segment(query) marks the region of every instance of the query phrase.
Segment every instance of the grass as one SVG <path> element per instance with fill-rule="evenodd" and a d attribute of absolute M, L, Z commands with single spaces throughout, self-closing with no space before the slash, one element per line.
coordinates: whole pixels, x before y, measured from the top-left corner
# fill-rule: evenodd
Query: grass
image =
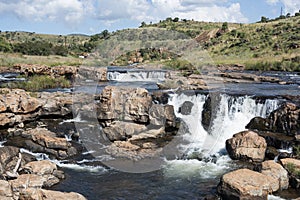
<path fill-rule="evenodd" d="M 33 76 L 28 78 L 28 81 L 11 83 L 7 85 L 3 85 L 3 87 L 16 88 L 24 89 L 25 90 L 31 92 L 36 92 L 45 89 L 56 88 L 60 87 L 61 88 L 66 88 L 71 87 L 71 82 L 64 77 L 53 77 L 45 75 L 35 75 Z"/>
<path fill-rule="evenodd" d="M 243 65 L 250 70 L 268 70 L 291 71 L 300 71 L 300 16 L 264 23 L 242 24 L 228 23 L 226 30 L 222 30 L 223 23 L 199 22 L 192 20 L 176 20 L 171 18 L 152 24 L 145 24 L 142 28 L 134 29 L 125 29 L 111 33 L 109 37 L 95 42 L 96 51 L 94 60 L 89 59 L 83 60 L 75 57 L 49 56 L 27 56 L 19 54 L 0 53 L 0 66 L 13 66 L 20 63 L 29 64 L 41 64 L 50 66 L 63 65 L 80 65 L 84 63 L 86 65 L 99 65 L 104 66 L 113 63 L 119 65 L 125 65 L 133 63 L 137 60 L 143 60 L 140 62 L 149 63 L 160 61 L 163 65 L 178 70 L 185 68 L 190 69 L 182 60 L 189 60 L 196 68 L 200 68 L 202 64 L 213 65 L 232 65 L 239 64 Z M 38 34 L 25 32 L 2 32 L 0 36 L 10 43 L 14 43 L 28 41 L 48 41 L 54 44 L 68 46 L 73 44 L 76 46 L 90 40 L 93 37 L 78 35 L 67 36 Z M 196 54 L 192 54 L 188 59 L 181 57 L 181 61 L 173 57 L 170 62 L 168 54 L 157 55 L 157 52 L 141 52 L 141 50 L 157 48 L 156 49 L 164 48 L 167 51 L 180 55 L 187 53 L 191 54 L 195 52 L 188 52 L 187 41 L 192 38 L 195 38 L 195 43 L 198 42 L 207 53 L 210 59 L 201 62 L 192 60 L 198 58 Z M 141 55 L 136 55 L 132 54 L 133 50 Z"/>
<path fill-rule="evenodd" d="M 34 56 L 24 55 L 16 53 L 0 53 L 0 67 L 11 67 L 17 64 L 34 64 L 52 66 L 58 66 L 62 65 L 73 66 L 78 66 L 82 64 L 82 59 L 69 56 L 67 57 L 50 55 L 52 56 Z"/>
<path fill-rule="evenodd" d="M 289 173 L 292 175 L 297 176 L 295 177 L 300 178 L 300 170 L 296 169 L 296 168 L 295 164 L 291 163 L 287 163 L 287 166 L 286 167 Z"/>

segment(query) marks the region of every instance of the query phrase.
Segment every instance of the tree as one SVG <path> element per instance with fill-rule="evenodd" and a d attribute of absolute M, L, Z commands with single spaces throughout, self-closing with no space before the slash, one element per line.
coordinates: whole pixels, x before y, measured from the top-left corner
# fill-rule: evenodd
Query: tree
<path fill-rule="evenodd" d="M 104 30 L 100 33 L 103 37 L 103 39 L 106 39 L 109 35 L 109 31 L 105 29 L 106 30 Z"/>
<path fill-rule="evenodd" d="M 172 18 L 170 17 L 168 17 L 168 19 L 167 17 L 165 21 L 170 22 L 172 22 Z"/>
<path fill-rule="evenodd" d="M 226 31 L 228 30 L 228 23 L 226 22 L 225 21 L 222 25 L 222 26 L 221 30 L 225 32 Z"/>
<path fill-rule="evenodd" d="M 178 22 L 179 20 L 178 16 L 177 18 L 176 16 L 173 20 L 173 22 Z"/>
<path fill-rule="evenodd" d="M 286 18 L 288 18 L 292 16 L 290 15 L 292 14 L 288 13 L 286 14 Z"/>
<path fill-rule="evenodd" d="M 140 26 L 140 28 L 147 26 L 145 25 L 147 24 L 143 21 Z"/>
<path fill-rule="evenodd" d="M 262 20 L 259 22 L 264 23 L 268 22 L 268 18 L 267 18 L 264 16 L 262 16 L 261 19 Z"/>

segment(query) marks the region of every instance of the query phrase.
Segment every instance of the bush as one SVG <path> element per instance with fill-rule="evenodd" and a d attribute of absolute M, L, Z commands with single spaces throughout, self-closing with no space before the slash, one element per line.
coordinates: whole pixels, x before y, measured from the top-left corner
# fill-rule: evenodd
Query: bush
<path fill-rule="evenodd" d="M 14 88 L 18 88 L 33 92 L 39 91 L 44 89 L 57 88 L 61 87 L 62 88 L 66 88 L 71 86 L 71 84 L 69 80 L 68 80 L 64 77 L 53 77 L 46 75 L 35 75 L 31 77 L 29 77 L 28 81 L 21 82 L 17 82 L 10 85 L 7 87 Z"/>

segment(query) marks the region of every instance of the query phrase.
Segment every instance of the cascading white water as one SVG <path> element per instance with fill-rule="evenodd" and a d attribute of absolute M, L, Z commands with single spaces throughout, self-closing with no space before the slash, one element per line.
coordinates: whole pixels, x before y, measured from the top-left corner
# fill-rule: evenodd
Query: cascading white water
<path fill-rule="evenodd" d="M 192 177 L 212 178 L 224 173 L 232 167 L 228 155 L 224 155 L 225 141 L 236 133 L 245 130 L 245 126 L 249 123 L 252 118 L 257 116 L 266 117 L 267 115 L 278 107 L 278 100 L 266 100 L 262 103 L 257 102 L 257 101 L 249 96 L 238 97 L 221 94 L 219 101 L 213 111 L 215 114 L 208 132 L 203 128 L 202 121 L 202 115 L 204 103 L 208 99 L 206 95 L 200 94 L 196 95 L 174 94 L 169 99 L 168 104 L 173 105 L 177 117 L 182 119 L 187 126 L 189 131 L 182 136 L 186 143 L 179 146 L 178 148 L 186 155 L 192 155 L 196 153 L 203 156 L 203 158 L 210 158 L 215 162 L 207 162 L 207 160 L 175 160 L 167 161 L 167 165 L 165 167 L 165 175 L 170 176 Z M 189 115 L 184 115 L 178 111 L 183 103 L 188 101 L 194 104 Z"/>
<path fill-rule="evenodd" d="M 111 81 L 125 82 L 140 81 L 147 81 L 152 82 L 161 81 L 165 79 L 166 77 L 166 71 L 148 71 L 134 70 L 130 70 L 125 72 L 112 71 L 108 71 L 107 75 L 107 79 Z"/>
<path fill-rule="evenodd" d="M 263 104 L 248 96 L 244 96 L 238 97 L 221 94 L 219 102 L 215 109 L 216 114 L 214 119 L 212 119 L 210 131 L 208 132 L 204 129 L 201 122 L 202 118 L 203 106 L 207 98 L 206 95 L 200 94 L 196 95 L 174 94 L 169 98 L 169 104 L 174 106 L 176 116 L 182 119 L 187 124 L 190 133 L 183 135 L 184 139 L 190 142 L 185 149 L 188 150 L 199 150 L 208 152 L 212 154 L 216 153 L 225 147 L 225 141 L 236 133 L 245 130 L 245 126 L 249 123 L 252 118 L 258 116 L 265 117 L 272 111 L 278 107 L 278 101 L 269 99 L 265 100 Z M 179 113 L 179 109 L 185 101 L 194 103 L 189 115 L 183 115 Z"/>

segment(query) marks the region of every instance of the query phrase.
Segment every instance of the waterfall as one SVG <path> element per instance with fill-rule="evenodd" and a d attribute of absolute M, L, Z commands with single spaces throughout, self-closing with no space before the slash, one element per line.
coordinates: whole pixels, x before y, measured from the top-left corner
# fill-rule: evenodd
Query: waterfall
<path fill-rule="evenodd" d="M 278 100 L 268 99 L 260 102 L 249 96 L 232 96 L 225 94 L 219 94 L 216 105 L 213 109 L 214 115 L 215 117 L 211 119 L 210 127 L 208 131 L 205 130 L 202 124 L 202 112 L 205 112 L 204 108 L 204 104 L 207 100 L 209 96 L 202 94 L 187 95 L 182 93 L 183 94 L 173 94 L 169 99 L 169 104 L 174 106 L 175 113 L 177 117 L 182 119 L 189 129 L 189 133 L 183 134 L 183 139 L 187 141 L 187 144 L 180 146 L 187 153 L 197 151 L 205 152 L 206 154 L 211 155 L 219 152 L 224 149 L 226 140 L 230 138 L 236 133 L 245 130 L 245 126 L 249 123 L 252 118 L 257 116 L 266 117 L 267 115 L 278 107 Z M 179 111 L 184 102 L 191 102 L 193 105 L 189 114 L 184 115 Z"/>
<path fill-rule="evenodd" d="M 107 75 L 107 79 L 111 81 L 126 82 L 140 81 L 144 81 L 155 82 L 164 80 L 166 78 L 167 72 L 162 70 L 154 70 L 149 71 L 145 70 L 130 70 L 126 71 L 108 71 Z"/>

